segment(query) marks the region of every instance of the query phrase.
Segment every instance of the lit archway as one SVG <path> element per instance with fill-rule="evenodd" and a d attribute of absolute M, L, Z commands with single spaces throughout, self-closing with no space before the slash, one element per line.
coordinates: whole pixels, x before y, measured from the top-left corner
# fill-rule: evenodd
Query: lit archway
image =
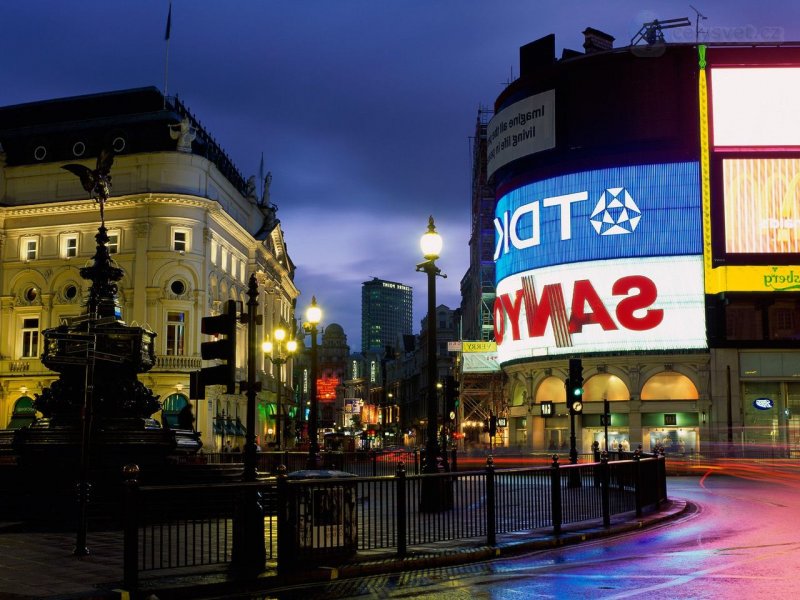
<path fill-rule="evenodd" d="M 27 396 L 22 396 L 15 402 L 11 418 L 7 426 L 7 429 L 19 429 L 31 424 L 36 419 L 36 412 L 33 403 L 33 399 Z"/>
<path fill-rule="evenodd" d="M 566 402 L 566 391 L 564 381 L 558 377 L 552 376 L 543 380 L 536 390 L 535 401 L 537 404 L 542 402 L 549 401 L 556 403 L 561 403 Z"/>
<path fill-rule="evenodd" d="M 697 389 L 693 382 L 686 376 L 680 373 L 674 372 L 663 372 L 655 375 L 648 379 L 642 389 L 641 396 L 641 401 L 654 400 L 697 400 L 699 396 Z"/>
<path fill-rule="evenodd" d="M 162 408 L 162 425 L 171 428 L 187 428 L 181 426 L 186 424 L 181 422 L 181 412 L 185 410 L 191 411 L 188 399 L 184 394 L 176 393 L 170 395 L 164 400 Z"/>
<path fill-rule="evenodd" d="M 615 375 L 606 373 L 599 373 L 586 380 L 583 387 L 584 391 L 583 396 L 584 401 L 600 401 L 604 400 L 615 401 L 626 401 L 630 399 L 630 393 L 625 383 L 620 378 Z"/>

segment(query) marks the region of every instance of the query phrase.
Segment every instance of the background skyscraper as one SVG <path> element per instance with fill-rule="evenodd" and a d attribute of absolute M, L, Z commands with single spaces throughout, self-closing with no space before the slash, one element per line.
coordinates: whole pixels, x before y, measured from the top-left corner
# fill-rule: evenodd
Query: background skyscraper
<path fill-rule="evenodd" d="M 383 352 L 387 346 L 399 348 L 401 335 L 410 335 L 412 331 L 412 287 L 403 284 L 375 278 L 362 284 L 362 352 Z"/>

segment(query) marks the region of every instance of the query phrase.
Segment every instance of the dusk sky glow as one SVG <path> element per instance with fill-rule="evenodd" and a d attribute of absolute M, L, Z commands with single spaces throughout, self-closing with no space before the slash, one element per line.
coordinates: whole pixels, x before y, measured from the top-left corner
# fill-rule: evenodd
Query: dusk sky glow
<path fill-rule="evenodd" d="M 295 283 L 301 292 L 296 311 L 301 319 L 314 294 L 323 310 L 323 326 L 339 322 L 353 351 L 359 351 L 361 284 L 374 276 L 413 286 L 415 334 L 426 309 L 426 277 L 414 269 L 422 259 L 419 242 L 431 214 L 445 242 L 438 264 L 448 278 L 437 280 L 438 302 L 456 309 L 460 303 L 459 284 L 469 264 L 471 139 L 479 106 L 490 108 L 503 87 L 519 74 L 519 46 L 555 32 L 558 55 L 565 48 L 582 50 L 584 28 L 593 27 L 615 36 L 614 47 L 627 46 L 645 22 L 689 16 L 693 26 L 666 32 L 667 41 L 694 42 L 695 14 L 688 2 L 481 0 L 173 0 L 167 94 L 179 96 L 233 160 L 244 176 L 258 175 L 262 152 L 265 172 L 272 172 L 271 200 L 276 204 L 290 255 L 297 268 Z M 0 4 L 0 83 L 0 106 L 146 86 L 164 87 L 168 0 L 108 1 L 9 0 Z M 692 3 L 706 16 L 700 40 L 778 42 L 800 40 L 800 3 L 787 1 L 701 0 Z M 601 101 L 613 101 L 613 91 L 587 90 Z"/>

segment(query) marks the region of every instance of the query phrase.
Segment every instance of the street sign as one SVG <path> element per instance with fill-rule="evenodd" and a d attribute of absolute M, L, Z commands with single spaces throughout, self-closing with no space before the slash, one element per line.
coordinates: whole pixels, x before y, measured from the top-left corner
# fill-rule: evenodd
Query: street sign
<path fill-rule="evenodd" d="M 540 416 L 544 418 L 552 417 L 554 414 L 554 403 L 551 401 L 543 401 L 540 405 Z"/>

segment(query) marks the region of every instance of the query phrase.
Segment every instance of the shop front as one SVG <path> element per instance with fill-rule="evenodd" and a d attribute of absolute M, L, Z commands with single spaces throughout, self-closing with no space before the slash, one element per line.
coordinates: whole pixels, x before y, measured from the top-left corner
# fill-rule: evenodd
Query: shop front
<path fill-rule="evenodd" d="M 642 428 L 643 450 L 649 452 L 658 447 L 663 448 L 665 455 L 691 456 L 699 451 L 700 437 L 700 418 L 698 412 L 677 412 L 673 413 L 648 413 L 642 414 Z"/>
<path fill-rule="evenodd" d="M 629 452 L 631 448 L 628 414 L 612 414 L 610 416 L 611 421 L 607 427 L 603 425 L 599 414 L 583 414 L 583 426 L 581 439 L 582 443 L 579 452 L 588 452 L 596 441 L 601 451 L 616 452 Z"/>
<path fill-rule="evenodd" d="M 747 381 L 742 383 L 743 409 L 743 426 L 734 443 L 741 445 L 742 451 L 753 455 L 800 456 L 800 382 L 760 381 Z"/>
<path fill-rule="evenodd" d="M 570 425 L 568 416 L 559 415 L 545 419 L 544 440 L 546 449 L 551 452 L 565 453 L 569 452 L 569 447 Z"/>

